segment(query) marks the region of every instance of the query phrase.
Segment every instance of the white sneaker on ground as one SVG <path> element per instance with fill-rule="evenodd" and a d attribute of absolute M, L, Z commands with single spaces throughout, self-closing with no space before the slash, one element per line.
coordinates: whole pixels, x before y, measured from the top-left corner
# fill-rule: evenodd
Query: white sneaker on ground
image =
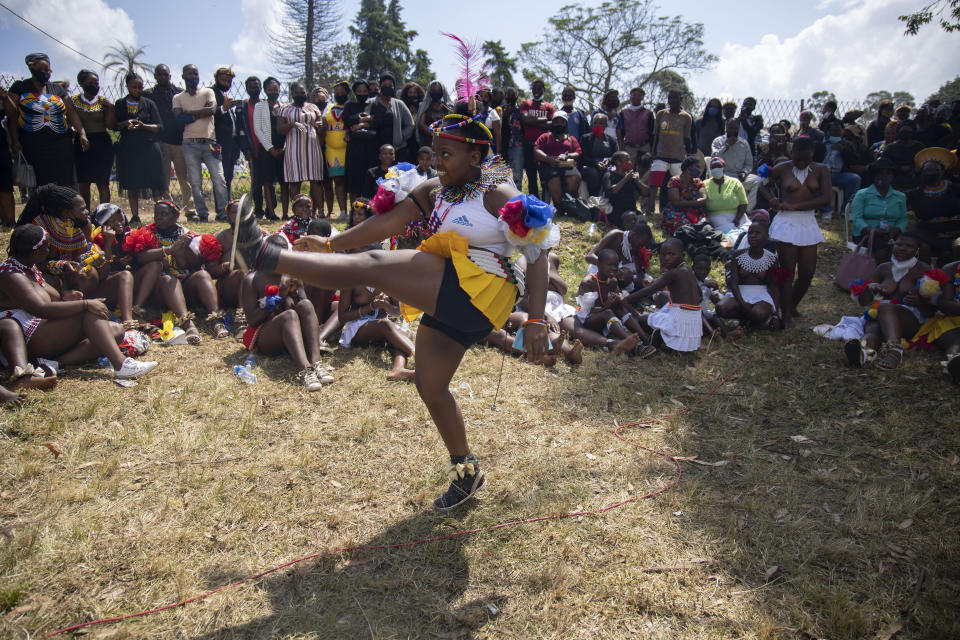
<path fill-rule="evenodd" d="M 322 387 L 321 383 L 313 369 L 308 367 L 301 372 L 302 383 L 306 390 L 310 392 L 314 392 L 319 391 Z"/>
<path fill-rule="evenodd" d="M 323 384 L 329 384 L 334 382 L 334 378 L 327 370 L 321 360 L 311 365 L 319 381 Z"/>
<path fill-rule="evenodd" d="M 123 361 L 121 369 L 114 371 L 114 377 L 120 379 L 133 379 L 144 375 L 154 369 L 159 363 L 151 361 L 138 361 L 128 357 Z"/>

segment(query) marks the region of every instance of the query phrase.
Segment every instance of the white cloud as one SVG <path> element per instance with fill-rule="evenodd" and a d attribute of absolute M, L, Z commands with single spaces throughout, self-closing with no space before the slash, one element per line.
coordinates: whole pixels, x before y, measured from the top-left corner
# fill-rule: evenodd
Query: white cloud
<path fill-rule="evenodd" d="M 16 12 L 71 47 L 98 61 L 102 61 L 107 48 L 121 42 L 125 44 L 136 44 L 137 38 L 133 21 L 123 9 L 110 7 L 104 0 L 49 0 L 39 2 L 35 0 L 10 0 L 7 4 Z M 64 71 L 94 66 L 91 61 L 47 39 L 50 44 L 43 49 L 51 56 L 55 77 L 61 77 Z"/>
<path fill-rule="evenodd" d="M 263 74 L 273 68 L 270 52 L 271 47 L 269 33 L 280 31 L 282 26 L 281 4 L 275 0 L 242 0 L 241 9 L 244 19 L 244 25 L 232 45 L 233 59 L 243 62 L 234 66 L 234 70 L 238 75 Z"/>
<path fill-rule="evenodd" d="M 960 36 L 943 32 L 937 25 L 930 25 L 919 36 L 906 37 L 897 16 L 914 9 L 916 3 L 907 0 L 823 0 L 822 7 L 838 9 L 834 14 L 821 17 L 792 36 L 783 39 L 773 34 L 764 35 L 756 45 L 725 43 L 715 68 L 691 79 L 693 90 L 700 95 L 744 96 L 753 95 L 769 98 L 803 98 L 820 89 L 832 90 L 840 99 L 860 99 L 873 90 L 909 90 L 920 101 L 958 73 L 956 61 L 960 55 Z"/>

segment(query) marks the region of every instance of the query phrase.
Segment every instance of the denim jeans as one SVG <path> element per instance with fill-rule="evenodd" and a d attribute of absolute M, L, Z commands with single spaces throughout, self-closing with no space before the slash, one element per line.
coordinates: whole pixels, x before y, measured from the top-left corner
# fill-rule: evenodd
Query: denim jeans
<path fill-rule="evenodd" d="M 518 146 L 511 146 L 508 150 L 507 160 L 512 170 L 514 183 L 518 190 L 522 190 L 522 184 L 524 164 L 524 154 L 523 145 Z"/>
<path fill-rule="evenodd" d="M 198 217 L 202 220 L 207 220 L 209 216 L 208 208 L 204 199 L 202 188 L 202 172 L 201 163 L 207 166 L 213 186 L 216 215 L 221 217 L 225 215 L 225 209 L 228 198 L 226 183 L 224 177 L 220 154 L 215 152 L 212 146 L 216 143 L 212 140 L 206 141 L 184 138 L 182 146 L 188 176 Z"/>
<path fill-rule="evenodd" d="M 861 181 L 861 177 L 857 174 L 850 172 L 839 172 L 831 171 L 831 180 L 832 186 L 843 188 L 844 195 L 843 202 L 841 206 L 841 214 L 845 209 L 846 205 L 850 202 L 856 193 L 860 189 Z M 832 203 L 826 207 L 820 210 L 825 213 L 832 213 Z"/>

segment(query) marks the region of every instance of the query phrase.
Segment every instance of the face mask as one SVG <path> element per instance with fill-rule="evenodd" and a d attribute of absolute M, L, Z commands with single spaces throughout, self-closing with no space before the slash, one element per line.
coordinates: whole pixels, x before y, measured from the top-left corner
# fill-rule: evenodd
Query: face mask
<path fill-rule="evenodd" d="M 559 135 L 564 134 L 567 130 L 567 124 L 561 125 L 555 125 L 551 127 L 551 131 L 555 134 Z"/>
<path fill-rule="evenodd" d="M 924 185 L 929 186 L 935 186 L 939 184 L 941 180 L 939 173 L 922 173 L 922 178 Z"/>
<path fill-rule="evenodd" d="M 324 110 L 328 102 L 324 101 L 320 101 L 315 103 L 318 108 L 322 111 Z"/>
<path fill-rule="evenodd" d="M 632 161 L 627 161 L 623 163 L 623 173 L 629 172 L 633 169 L 633 165 Z"/>
<path fill-rule="evenodd" d="M 379 94 L 377 91 L 371 91 L 367 97 L 368 99 L 373 98 L 377 98 Z"/>
<path fill-rule="evenodd" d="M 501 106 L 502 102 L 502 99 L 491 98 L 490 105 L 493 107 L 497 107 Z"/>
<path fill-rule="evenodd" d="M 395 94 L 395 88 L 390 86 L 384 86 L 386 87 L 381 87 L 380 92 L 383 95 L 387 97 L 393 97 Z"/>
<path fill-rule="evenodd" d="M 293 98 L 293 102 L 296 106 L 301 107 L 306 103 L 306 96 L 294 96 Z"/>
<path fill-rule="evenodd" d="M 347 102 L 348 96 L 345 94 L 341 95 L 335 95 L 334 98 L 336 104 L 341 105 L 345 104 Z"/>
<path fill-rule="evenodd" d="M 907 274 L 918 262 L 918 257 L 914 256 L 908 260 L 900 261 L 894 256 L 891 256 L 892 267 L 892 271 L 895 281 L 900 282 Z"/>
<path fill-rule="evenodd" d="M 875 186 L 879 189 L 885 189 L 889 187 L 892 183 L 892 176 L 877 176 L 874 181 Z"/>
<path fill-rule="evenodd" d="M 830 144 L 835 144 L 840 142 L 841 141 L 841 137 L 837 136 L 832 136 L 828 137 L 828 142 L 832 143 Z"/>
<path fill-rule="evenodd" d="M 610 110 L 616 109 L 619 105 L 619 100 L 609 100 L 606 104 L 607 109 Z"/>
<path fill-rule="evenodd" d="M 51 72 L 36 71 L 38 72 L 32 72 L 32 77 L 37 81 L 42 84 L 46 84 L 49 80 L 51 76 Z"/>
<path fill-rule="evenodd" d="M 533 101 L 538 102 L 542 100 L 543 94 L 542 92 L 538 93 L 532 93 L 532 97 Z"/>
<path fill-rule="evenodd" d="M 222 92 L 227 92 L 231 89 L 232 83 L 226 84 L 222 84 L 218 82 L 217 83 L 216 82 L 217 86 Z"/>
<path fill-rule="evenodd" d="M 275 101 L 278 100 L 279 96 L 279 92 L 267 92 L 266 94 L 267 98 L 271 101 Z"/>
<path fill-rule="evenodd" d="M 432 101 L 436 101 L 438 102 L 442 100 L 443 96 L 443 92 L 441 91 L 431 91 L 429 95 L 430 95 Z"/>
<path fill-rule="evenodd" d="M 701 173 L 699 168 L 693 168 L 689 169 L 689 175 L 693 178 L 695 179 L 700 177 Z"/>
<path fill-rule="evenodd" d="M 720 112 L 719 108 L 713 107 L 709 107 L 708 106 L 707 111 L 708 116 L 714 117 L 718 115 Z"/>
<path fill-rule="evenodd" d="M 194 90 L 198 88 L 199 83 L 199 79 L 184 79 L 185 85 L 187 89 Z"/>
<path fill-rule="evenodd" d="M 724 169 L 721 167 L 712 167 L 710 170 L 711 176 L 715 179 L 720 179 L 724 177 Z"/>
<path fill-rule="evenodd" d="M 357 102 L 361 103 L 365 103 L 368 100 L 369 96 L 368 94 L 355 94 Z"/>
<path fill-rule="evenodd" d="M 83 87 L 83 91 L 84 95 L 91 98 L 98 93 L 100 89 L 99 85 L 89 85 Z"/>
<path fill-rule="evenodd" d="M 604 135 L 605 127 L 601 125 L 594 125 L 592 128 L 593 135 L 599 138 Z"/>

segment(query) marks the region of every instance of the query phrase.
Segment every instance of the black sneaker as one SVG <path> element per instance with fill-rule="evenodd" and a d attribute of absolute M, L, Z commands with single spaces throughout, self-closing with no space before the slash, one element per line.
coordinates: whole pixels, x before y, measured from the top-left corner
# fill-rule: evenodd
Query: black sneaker
<path fill-rule="evenodd" d="M 851 339 L 846 341 L 843 348 L 848 363 L 850 367 L 859 369 L 862 368 L 865 362 L 865 354 L 859 339 Z"/>
<path fill-rule="evenodd" d="M 480 468 L 476 458 L 471 455 L 460 469 L 452 463 L 448 465 L 448 476 L 453 479 L 448 490 L 434 501 L 435 508 L 439 510 L 449 510 L 467 501 L 486 485 L 485 475 Z M 471 464 L 473 473 L 469 473 Z"/>

